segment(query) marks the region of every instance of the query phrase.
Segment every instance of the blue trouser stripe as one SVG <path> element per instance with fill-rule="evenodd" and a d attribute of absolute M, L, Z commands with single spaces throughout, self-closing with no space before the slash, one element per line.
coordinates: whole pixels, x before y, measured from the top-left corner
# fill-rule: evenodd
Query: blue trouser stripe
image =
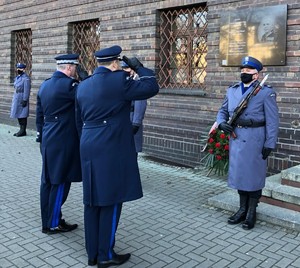
<path fill-rule="evenodd" d="M 113 249 L 112 251 L 115 241 L 115 235 L 117 227 L 117 218 L 118 204 L 116 204 L 115 206 L 114 204 L 114 209 L 112 217 L 111 235 L 110 242 L 109 258 L 107 259 L 112 259 L 113 257 L 113 253 L 112 255 Z"/>
<path fill-rule="evenodd" d="M 51 228 L 57 227 L 59 225 L 60 215 L 61 208 L 62 204 L 64 189 L 64 184 L 60 184 L 58 188 L 58 189 L 55 202 L 54 210 L 52 220 Z"/>

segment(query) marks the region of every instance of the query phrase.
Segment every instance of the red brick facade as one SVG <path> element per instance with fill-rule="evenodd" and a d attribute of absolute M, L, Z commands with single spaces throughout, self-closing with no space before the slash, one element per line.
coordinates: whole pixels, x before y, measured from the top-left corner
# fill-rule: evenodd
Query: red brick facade
<path fill-rule="evenodd" d="M 203 156 L 201 141 L 209 126 L 213 123 L 218 109 L 221 104 L 227 86 L 239 79 L 239 67 L 220 67 L 219 60 L 220 18 L 223 11 L 242 8 L 284 4 L 288 5 L 287 30 L 286 66 L 267 66 L 265 71 L 270 74 L 269 83 L 278 91 L 278 101 L 280 112 L 280 132 L 277 149 L 269 159 L 269 171 L 274 174 L 281 170 L 300 163 L 300 128 L 295 128 L 300 119 L 300 49 L 300 5 L 298 0 L 251 1 L 213 0 L 204 1 L 188 0 L 175 0 L 157 1 L 153 0 L 119 1 L 49 1 L 28 1 L 3 1 L 0 5 L 1 14 L 0 23 L 0 77 L 0 118 L 2 123 L 17 124 L 9 116 L 13 87 L 11 80 L 14 64 L 12 60 L 12 32 L 24 29 L 32 29 L 32 88 L 29 124 L 34 130 L 36 93 L 42 81 L 50 76 L 55 69 L 54 56 L 68 51 L 68 24 L 74 22 L 95 19 L 100 19 L 100 47 L 106 47 L 111 45 L 118 44 L 123 47 L 123 55 L 138 56 L 147 67 L 158 69 L 159 33 L 159 10 L 197 5 L 206 3 L 208 7 L 208 38 L 207 42 L 208 48 L 205 87 L 199 91 L 183 90 L 176 92 L 162 89 L 160 94 L 148 101 L 145 123 L 144 152 L 152 156 L 179 164 L 193 167 L 198 165 L 200 160 Z"/>

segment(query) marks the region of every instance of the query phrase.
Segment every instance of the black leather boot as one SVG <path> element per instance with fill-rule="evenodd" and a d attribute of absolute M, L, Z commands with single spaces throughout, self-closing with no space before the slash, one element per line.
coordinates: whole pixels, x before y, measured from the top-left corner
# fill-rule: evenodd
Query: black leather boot
<path fill-rule="evenodd" d="M 19 134 L 20 132 L 21 134 L 21 124 L 20 127 L 19 131 L 13 134 L 13 136 L 18 136 Z"/>
<path fill-rule="evenodd" d="M 250 198 L 249 201 L 249 206 L 246 218 L 242 226 L 243 229 L 248 230 L 252 229 L 254 227 L 256 220 L 256 208 L 258 203 L 258 199 L 256 198 Z"/>
<path fill-rule="evenodd" d="M 26 134 L 27 121 L 27 118 L 18 118 L 18 121 L 20 126 L 20 130 L 16 133 L 13 134 L 14 136 L 19 137 L 26 136 L 27 132 Z"/>
<path fill-rule="evenodd" d="M 20 131 L 14 134 L 14 136 L 19 137 L 27 136 L 26 135 L 27 119 L 27 117 L 23 118 L 18 118 L 19 123 L 20 127 Z"/>
<path fill-rule="evenodd" d="M 27 135 L 26 130 L 26 125 L 22 124 L 21 126 L 20 124 L 20 131 L 14 134 L 14 136 L 19 137 L 26 136 Z"/>
<path fill-rule="evenodd" d="M 237 224 L 245 220 L 246 218 L 248 207 L 248 195 L 244 194 L 239 194 L 240 200 L 240 207 L 238 211 L 230 217 L 229 216 L 228 223 L 231 224 Z"/>

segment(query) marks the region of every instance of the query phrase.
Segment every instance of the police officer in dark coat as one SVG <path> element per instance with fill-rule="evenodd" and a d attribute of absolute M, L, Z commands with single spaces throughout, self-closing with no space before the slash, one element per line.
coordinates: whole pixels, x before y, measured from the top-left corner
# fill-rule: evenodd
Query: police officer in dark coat
<path fill-rule="evenodd" d="M 272 150 L 276 147 L 279 125 L 279 121 L 278 108 L 276 100 L 276 94 L 272 87 L 266 85 L 254 96 L 250 100 L 246 108 L 237 120 L 237 125 L 233 127 L 227 123 L 234 110 L 242 100 L 255 86 L 259 77 L 259 73 L 263 68 L 262 62 L 252 57 L 248 56 L 242 59 L 241 68 L 241 83 L 238 83 L 228 88 L 225 98 L 217 116 L 218 128 L 227 133 L 231 133 L 234 131 L 237 137 L 235 139 L 230 138 L 229 168 L 228 181 L 229 187 L 238 190 L 240 201 L 240 209 L 228 219 L 228 224 L 236 224 L 243 222 L 242 228 L 249 230 L 254 227 L 256 219 L 256 208 L 262 193 L 265 184 L 267 168 L 267 159 Z"/>
<path fill-rule="evenodd" d="M 16 133 L 13 134 L 14 136 L 19 137 L 26 136 L 27 119 L 29 115 L 29 101 L 31 86 L 31 82 L 29 77 L 25 72 L 26 65 L 23 63 L 17 63 L 16 66 L 18 75 L 17 76 L 14 81 L 14 85 L 15 91 L 13 97 L 10 117 L 13 118 L 17 118 L 20 126 L 20 130 Z"/>
<path fill-rule="evenodd" d="M 71 231 L 77 228 L 77 224 L 68 224 L 62 218 L 61 207 L 66 200 L 71 186 L 71 182 L 81 182 L 81 171 L 79 149 L 79 137 L 76 126 L 75 113 L 75 98 L 78 82 L 73 78 L 76 73 L 76 67 L 78 64 L 78 54 L 68 54 L 58 56 L 55 58 L 57 62 L 57 71 L 48 79 L 42 83 L 37 95 L 36 120 L 37 134 L 37 141 L 41 143 L 41 151 L 43 163 L 41 179 L 40 195 L 40 199 L 42 222 L 42 232 L 50 234 Z"/>
<path fill-rule="evenodd" d="M 83 124 L 80 145 L 81 162 L 83 175 L 83 193 L 86 248 L 89 260 L 88 265 L 94 265 L 98 262 L 98 268 L 122 264 L 130 258 L 130 254 L 119 255 L 114 252 L 115 238 L 123 202 L 139 199 L 143 195 L 134 142 L 130 112 L 132 100 L 138 100 L 150 98 L 158 93 L 159 88 L 153 71 L 144 67 L 136 58 L 126 59 L 128 64 L 141 78 L 137 81 L 128 78 L 128 74 L 120 68 L 119 57 L 122 50 L 118 45 L 95 52 L 98 63 L 98 67 L 90 77 L 80 83 L 77 93 L 78 112 L 79 110 Z"/>

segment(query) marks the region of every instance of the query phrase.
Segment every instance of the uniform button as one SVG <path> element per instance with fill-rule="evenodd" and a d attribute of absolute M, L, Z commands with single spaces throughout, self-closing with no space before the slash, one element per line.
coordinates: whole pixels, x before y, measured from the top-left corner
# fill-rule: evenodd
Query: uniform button
<path fill-rule="evenodd" d="M 55 115 L 55 119 L 58 119 L 57 115 L 56 117 Z"/>
<path fill-rule="evenodd" d="M 108 121 L 103 121 L 104 124 L 108 123 L 106 122 Z"/>

